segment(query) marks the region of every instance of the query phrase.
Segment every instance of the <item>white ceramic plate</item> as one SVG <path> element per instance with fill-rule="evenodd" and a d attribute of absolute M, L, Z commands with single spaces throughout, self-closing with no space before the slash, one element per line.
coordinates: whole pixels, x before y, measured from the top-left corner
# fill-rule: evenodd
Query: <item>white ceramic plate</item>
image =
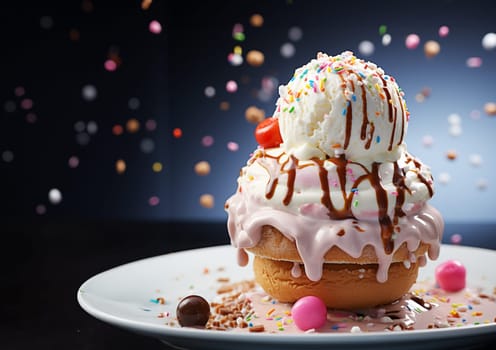
<path fill-rule="evenodd" d="M 99 274 L 86 281 L 78 290 L 77 297 L 82 308 L 98 319 L 129 330 L 157 338 L 176 348 L 195 349 L 285 349 L 298 348 L 307 349 L 327 347 L 336 349 L 391 348 L 411 349 L 427 348 L 431 349 L 444 347 L 452 349 L 494 343 L 496 339 L 496 323 L 468 327 L 376 333 L 288 334 L 244 333 L 212 331 L 190 328 L 181 328 L 165 325 L 167 318 L 157 317 L 167 313 L 174 314 L 177 303 L 180 298 L 190 294 L 199 294 L 212 299 L 218 286 L 218 278 L 229 278 L 231 282 L 252 278 L 252 271 L 250 267 L 241 268 L 236 265 L 236 250 L 229 246 L 219 246 L 169 254 L 138 261 L 115 268 Z M 468 270 L 467 284 L 487 287 L 491 292 L 496 285 L 496 251 L 468 247 L 444 245 L 441 250 L 440 262 L 449 259 L 461 260 Z M 429 262 L 421 271 L 419 279 L 432 278 L 437 262 Z M 165 297 L 165 304 L 156 303 L 158 297 Z"/>

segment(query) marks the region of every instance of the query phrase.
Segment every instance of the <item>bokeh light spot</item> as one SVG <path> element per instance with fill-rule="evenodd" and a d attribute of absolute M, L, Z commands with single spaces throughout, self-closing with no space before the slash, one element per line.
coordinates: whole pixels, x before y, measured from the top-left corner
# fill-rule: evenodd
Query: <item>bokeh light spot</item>
<path fill-rule="evenodd" d="M 482 63 L 483 62 L 481 57 L 469 57 L 466 61 L 466 63 L 467 67 L 472 68 L 477 68 L 481 67 Z"/>
<path fill-rule="evenodd" d="M 216 92 L 215 88 L 212 86 L 208 86 L 204 88 L 204 93 L 207 98 L 211 98 L 215 96 Z"/>
<path fill-rule="evenodd" d="M 214 196 L 210 194 L 204 194 L 200 196 L 199 202 L 202 207 L 209 209 L 214 207 Z"/>
<path fill-rule="evenodd" d="M 211 170 L 211 168 L 209 162 L 205 161 L 200 161 L 195 164 L 194 169 L 195 173 L 200 176 L 205 176 L 209 174 Z"/>
<path fill-rule="evenodd" d="M 288 38 L 292 41 L 296 42 L 302 39 L 303 35 L 303 32 L 301 28 L 296 26 L 292 27 L 291 27 L 288 32 Z"/>
<path fill-rule="evenodd" d="M 489 102 L 484 105 L 484 112 L 489 116 L 496 116 L 496 103 L 494 102 Z"/>
<path fill-rule="evenodd" d="M 410 34 L 406 37 L 405 41 L 405 45 L 408 49 L 412 50 L 417 48 L 420 43 L 420 37 L 416 34 Z"/>
<path fill-rule="evenodd" d="M 235 93 L 237 91 L 238 87 L 237 82 L 233 80 L 229 80 L 226 84 L 226 91 L 230 93 Z"/>
<path fill-rule="evenodd" d="M 265 111 L 255 106 L 249 106 L 245 111 L 245 117 L 247 121 L 251 123 L 256 124 L 260 123 L 261 121 L 265 119 Z"/>
<path fill-rule="evenodd" d="M 256 50 L 250 50 L 247 54 L 246 59 L 248 64 L 254 67 L 258 67 L 261 66 L 264 62 L 265 58 L 264 54 L 260 51 Z"/>
<path fill-rule="evenodd" d="M 126 129 L 128 133 L 135 133 L 139 131 L 140 127 L 140 123 L 137 119 L 133 118 L 130 118 L 126 123 Z"/>
<path fill-rule="evenodd" d="M 181 128 L 174 128 L 172 132 L 174 138 L 181 138 L 183 134 L 183 132 Z"/>
<path fill-rule="evenodd" d="M 440 27 L 438 31 L 438 35 L 442 38 L 447 37 L 450 31 L 450 30 L 448 26 L 444 25 Z"/>
<path fill-rule="evenodd" d="M 117 68 L 117 63 L 112 59 L 107 59 L 106 61 L 105 59 L 104 66 L 105 70 L 112 72 L 116 70 Z"/>
<path fill-rule="evenodd" d="M 496 33 L 492 32 L 485 34 L 482 39 L 482 47 L 486 50 L 492 50 L 496 48 Z"/>
<path fill-rule="evenodd" d="M 213 145 L 214 143 L 214 138 L 212 136 L 208 135 L 207 135 L 202 138 L 201 142 L 204 147 L 209 147 Z"/>
<path fill-rule="evenodd" d="M 120 159 L 116 161 L 115 166 L 116 172 L 119 174 L 123 174 L 126 170 L 126 162 L 124 160 Z"/>
<path fill-rule="evenodd" d="M 79 158 L 76 156 L 71 156 L 68 161 L 68 164 L 70 168 L 74 169 L 78 167 L 79 165 Z"/>
<path fill-rule="evenodd" d="M 60 190 L 56 188 L 54 188 L 49 191 L 48 196 L 49 202 L 54 205 L 58 205 L 62 200 L 62 194 Z"/>
<path fill-rule="evenodd" d="M 287 42 L 289 43 L 285 43 L 281 46 L 280 51 L 281 56 L 285 58 L 290 58 L 294 56 L 296 51 L 296 50 L 295 46 L 291 43 Z"/>
<path fill-rule="evenodd" d="M 156 130 L 157 126 L 157 122 L 153 119 L 150 119 L 145 122 L 145 126 L 146 130 L 151 131 L 152 131 Z"/>
<path fill-rule="evenodd" d="M 239 150 L 239 146 L 238 143 L 231 141 L 227 143 L 227 149 L 230 151 L 235 152 Z"/>
<path fill-rule="evenodd" d="M 375 48 L 374 44 L 370 41 L 366 40 L 359 42 L 358 49 L 362 56 L 370 56 L 374 53 L 375 49 Z"/>
<path fill-rule="evenodd" d="M 157 206 L 160 202 L 160 201 L 159 197 L 155 196 L 153 196 L 149 198 L 148 202 L 150 206 Z"/>
<path fill-rule="evenodd" d="M 161 162 L 154 162 L 152 165 L 152 170 L 156 173 L 161 172 L 163 168 L 163 166 Z"/>
<path fill-rule="evenodd" d="M 128 108 L 132 110 L 137 110 L 140 106 L 140 100 L 138 98 L 134 97 L 133 97 L 128 100 Z"/>
<path fill-rule="evenodd" d="M 95 100 L 98 94 L 98 92 L 95 86 L 90 84 L 86 84 L 88 85 L 83 86 L 82 91 L 82 98 L 86 101 L 91 101 Z"/>
<path fill-rule="evenodd" d="M 149 31 L 154 34 L 160 34 L 162 31 L 162 27 L 161 23 L 156 20 L 152 20 L 149 24 Z"/>
<path fill-rule="evenodd" d="M 124 130 L 122 126 L 118 124 L 117 124 L 112 127 L 112 134 L 116 136 L 122 135 Z"/>
<path fill-rule="evenodd" d="M 251 26 L 255 27 L 259 27 L 263 26 L 264 20 L 263 16 L 259 14 L 254 14 L 250 17 L 249 21 Z"/>
<path fill-rule="evenodd" d="M 2 152 L 2 160 L 7 163 L 11 163 L 14 159 L 14 153 L 10 150 L 6 150 Z"/>
<path fill-rule="evenodd" d="M 155 143 L 153 139 L 149 138 L 144 138 L 141 142 L 140 144 L 140 148 L 143 153 L 148 154 L 152 153 L 155 149 Z"/>
<path fill-rule="evenodd" d="M 441 49 L 441 48 L 438 42 L 433 40 L 428 40 L 424 45 L 424 53 L 427 58 L 432 58 L 438 55 Z"/>

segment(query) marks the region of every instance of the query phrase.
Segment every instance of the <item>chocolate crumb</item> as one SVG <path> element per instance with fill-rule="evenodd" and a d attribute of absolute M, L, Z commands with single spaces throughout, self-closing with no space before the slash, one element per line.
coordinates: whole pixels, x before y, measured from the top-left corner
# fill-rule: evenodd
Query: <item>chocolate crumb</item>
<path fill-rule="evenodd" d="M 261 324 L 257 324 L 259 325 L 255 325 L 249 328 L 249 331 L 252 332 L 264 332 L 265 330 L 264 326 Z"/>

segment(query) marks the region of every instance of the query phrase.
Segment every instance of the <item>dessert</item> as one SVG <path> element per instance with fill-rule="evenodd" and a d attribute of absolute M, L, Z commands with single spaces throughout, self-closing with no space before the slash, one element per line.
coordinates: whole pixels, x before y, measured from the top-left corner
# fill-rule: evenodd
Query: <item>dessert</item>
<path fill-rule="evenodd" d="M 228 229 L 232 244 L 239 250 L 239 262 L 242 266 L 248 262 L 247 251 L 254 255 L 253 263 L 256 282 L 272 297 L 281 302 L 290 303 L 309 295 L 320 297 L 329 308 L 356 309 L 390 303 L 403 297 L 415 282 L 419 267 L 426 263 L 426 255 L 433 260 L 438 257 L 444 222 L 439 212 L 426 202 L 434 195 L 431 169 L 407 151 L 405 140 L 409 115 L 401 90 L 394 79 L 373 63 L 359 59 L 348 51 L 334 57 L 321 53 L 307 64 L 297 69 L 288 84 L 279 88 L 279 97 L 273 117 L 265 119 L 257 128 L 256 137 L 259 145 L 239 174 L 237 192 L 226 201 L 225 207 L 228 214 Z"/>

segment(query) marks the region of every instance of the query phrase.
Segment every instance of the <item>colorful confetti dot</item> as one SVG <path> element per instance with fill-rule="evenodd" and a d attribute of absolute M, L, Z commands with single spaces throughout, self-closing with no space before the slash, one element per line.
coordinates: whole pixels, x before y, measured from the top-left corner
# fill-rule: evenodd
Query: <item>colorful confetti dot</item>
<path fill-rule="evenodd" d="M 457 157 L 457 152 L 454 150 L 449 150 L 446 154 L 447 159 L 451 160 L 455 160 Z"/>
<path fill-rule="evenodd" d="M 301 28 L 296 26 L 292 27 L 291 27 L 288 32 L 288 38 L 292 41 L 296 42 L 301 40 L 303 36 L 303 32 Z"/>
<path fill-rule="evenodd" d="M 230 93 L 235 93 L 237 91 L 238 87 L 237 83 L 233 80 L 229 80 L 226 84 L 226 91 Z"/>
<path fill-rule="evenodd" d="M 294 56 L 296 51 L 295 46 L 291 43 L 287 42 L 289 43 L 285 43 L 281 46 L 280 51 L 281 56 L 285 58 L 290 58 Z"/>
<path fill-rule="evenodd" d="M 424 45 L 424 53 L 427 58 L 432 58 L 438 55 L 440 51 L 440 46 L 438 42 L 433 40 L 428 40 Z"/>
<path fill-rule="evenodd" d="M 448 184 L 451 180 L 451 175 L 449 173 L 443 172 L 444 173 L 440 173 L 438 177 L 438 181 L 439 183 L 444 185 Z"/>
<path fill-rule="evenodd" d="M 254 27 L 262 27 L 264 22 L 264 19 L 262 15 L 258 14 L 254 14 L 250 17 L 249 21 L 250 25 Z"/>
<path fill-rule="evenodd" d="M 112 127 L 112 134 L 116 136 L 122 135 L 124 130 L 122 126 L 117 124 Z"/>
<path fill-rule="evenodd" d="M 6 150 L 2 152 L 2 160 L 7 163 L 11 163 L 14 159 L 14 153 L 10 150 Z"/>
<path fill-rule="evenodd" d="M 212 136 L 208 135 L 207 135 L 202 138 L 201 143 L 204 147 L 208 147 L 212 146 L 214 142 L 214 138 Z"/>
<path fill-rule="evenodd" d="M 178 128 L 174 128 L 172 132 L 174 138 L 181 138 L 183 134 L 182 129 Z"/>
<path fill-rule="evenodd" d="M 469 157 L 469 162 L 472 166 L 477 167 L 481 166 L 483 161 L 482 158 L 483 157 L 479 154 L 471 154 Z"/>
<path fill-rule="evenodd" d="M 215 88 L 212 86 L 208 86 L 204 88 L 204 93 L 207 98 L 211 98 L 215 96 L 216 92 Z"/>
<path fill-rule="evenodd" d="M 160 202 L 160 201 L 159 197 L 155 196 L 153 196 L 149 198 L 148 202 L 150 206 L 157 206 Z"/>
<path fill-rule="evenodd" d="M 123 174 L 126 170 L 126 164 L 124 160 L 120 159 L 118 160 L 117 160 L 115 164 L 116 172 L 119 174 Z"/>
<path fill-rule="evenodd" d="M 496 116 L 496 103 L 494 102 L 489 102 L 484 105 L 484 112 L 489 116 Z"/>
<path fill-rule="evenodd" d="M 233 152 L 238 151 L 239 149 L 239 147 L 238 143 L 231 141 L 227 143 L 227 149 Z"/>
<path fill-rule="evenodd" d="M 265 119 L 265 111 L 255 106 L 249 106 L 245 111 L 245 117 L 247 121 L 251 123 L 256 124 L 260 123 L 261 121 Z"/>
<path fill-rule="evenodd" d="M 140 144 L 140 148 L 143 153 L 148 154 L 152 153 L 155 149 L 155 143 L 153 139 L 149 138 L 143 138 Z"/>
<path fill-rule="evenodd" d="M 449 31 L 450 31 L 448 26 L 444 25 L 440 27 L 438 31 L 438 35 L 442 38 L 446 37 L 447 35 L 448 37 Z"/>
<path fill-rule="evenodd" d="M 22 98 L 20 105 L 22 110 L 28 110 L 32 108 L 34 103 L 33 102 L 31 99 L 27 98 L 23 99 Z"/>
<path fill-rule="evenodd" d="M 460 244 L 462 240 L 462 236 L 459 234 L 457 233 L 452 235 L 451 234 L 450 241 L 453 244 Z"/>
<path fill-rule="evenodd" d="M 219 109 L 222 111 L 228 111 L 230 108 L 230 103 L 226 101 L 221 101 L 219 105 Z"/>
<path fill-rule="evenodd" d="M 485 34 L 482 39 L 482 47 L 486 50 L 492 50 L 496 48 L 496 33 L 492 32 Z"/>
<path fill-rule="evenodd" d="M 466 63 L 467 67 L 472 68 L 477 68 L 481 67 L 482 63 L 482 58 L 480 57 L 469 57 L 466 61 Z"/>
<path fill-rule="evenodd" d="M 385 25 L 380 25 L 379 28 L 379 35 L 382 36 L 386 34 L 387 32 L 387 26 Z"/>
<path fill-rule="evenodd" d="M 261 51 L 255 50 L 250 50 L 247 54 L 246 59 L 248 64 L 254 67 L 258 67 L 262 65 L 264 63 L 264 59 L 265 59 L 264 55 Z"/>
<path fill-rule="evenodd" d="M 243 58 L 241 54 L 233 53 L 229 53 L 227 57 L 228 62 L 233 66 L 240 66 L 243 62 Z"/>
<path fill-rule="evenodd" d="M 35 210 L 36 214 L 40 215 L 44 215 L 46 212 L 46 206 L 42 204 L 38 204 L 35 208 Z"/>
<path fill-rule="evenodd" d="M 112 72 L 116 70 L 117 68 L 117 63 L 112 59 L 107 59 L 106 61 L 105 59 L 104 66 L 105 70 Z"/>
<path fill-rule="evenodd" d="M 162 31 L 162 27 L 160 23 L 156 20 L 152 20 L 149 24 L 149 31 L 154 34 L 160 34 Z"/>
<path fill-rule="evenodd" d="M 145 127 L 147 131 L 152 131 L 156 130 L 157 126 L 157 122 L 153 119 L 146 120 Z"/>
<path fill-rule="evenodd" d="M 88 84 L 88 85 L 83 86 L 82 91 L 82 98 L 86 101 L 91 101 L 95 100 L 98 94 L 98 92 L 95 86 L 93 85 Z"/>
<path fill-rule="evenodd" d="M 79 158 L 76 156 L 71 156 L 68 161 L 68 163 L 69 167 L 73 169 L 78 167 L 79 165 Z"/>
<path fill-rule="evenodd" d="M 140 106 L 140 100 L 138 98 L 134 97 L 133 97 L 128 100 L 128 108 L 132 110 L 137 110 Z"/>
<path fill-rule="evenodd" d="M 211 170 L 211 168 L 209 162 L 205 161 L 201 161 L 197 163 L 196 163 L 194 167 L 194 170 L 197 175 L 201 176 L 205 176 L 209 174 Z"/>
<path fill-rule="evenodd" d="M 434 141 L 434 140 L 433 136 L 429 135 L 424 135 L 422 139 L 422 143 L 424 147 L 431 147 L 433 145 Z"/>
<path fill-rule="evenodd" d="M 86 131 L 87 129 L 88 134 L 92 135 L 96 134 L 98 130 L 98 126 L 96 122 L 94 121 L 89 121 L 86 126 Z"/>
<path fill-rule="evenodd" d="M 152 165 L 152 170 L 156 173 L 161 172 L 163 168 L 163 167 L 162 163 L 158 162 L 154 162 Z"/>
<path fill-rule="evenodd" d="M 19 86 L 14 89 L 14 94 L 18 97 L 20 97 L 24 95 L 25 94 L 25 90 L 24 87 L 20 86 Z"/>
<path fill-rule="evenodd" d="M 126 123 L 126 129 L 128 133 L 135 133 L 139 131 L 140 127 L 140 123 L 137 119 L 133 118 L 130 118 Z"/>
<path fill-rule="evenodd" d="M 384 34 L 382 37 L 382 44 L 383 46 L 387 46 L 391 43 L 392 39 L 391 35 L 389 34 Z"/>
<path fill-rule="evenodd" d="M 410 34 L 406 37 L 405 41 L 405 45 L 408 49 L 412 50 L 417 48 L 420 43 L 420 37 L 416 34 Z"/>
<path fill-rule="evenodd" d="M 359 42 L 358 49 L 362 56 L 370 56 L 374 53 L 375 49 L 375 48 L 374 44 L 370 41 L 366 40 Z"/>
<path fill-rule="evenodd" d="M 56 188 L 54 188 L 49 191 L 48 196 L 49 202 L 54 205 L 58 205 L 62 200 L 62 194 L 60 190 Z"/>

